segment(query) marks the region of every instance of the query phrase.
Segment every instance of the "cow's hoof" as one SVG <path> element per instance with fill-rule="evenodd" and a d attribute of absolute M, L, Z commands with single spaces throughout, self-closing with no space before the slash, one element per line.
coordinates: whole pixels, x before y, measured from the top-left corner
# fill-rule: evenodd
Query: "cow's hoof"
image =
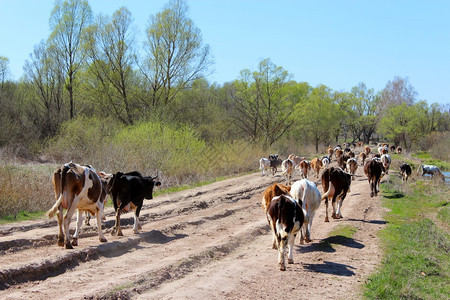
<path fill-rule="evenodd" d="M 139 230 L 135 229 L 133 231 L 134 234 L 139 234 L 140 233 Z"/>
<path fill-rule="evenodd" d="M 305 242 L 308 243 L 310 243 L 312 240 L 309 238 L 305 238 Z"/>
<path fill-rule="evenodd" d="M 113 236 L 116 235 L 116 230 L 114 227 L 111 232 L 112 237 Z"/>
<path fill-rule="evenodd" d="M 142 227 L 139 223 L 138 228 L 138 230 L 142 230 Z"/>
<path fill-rule="evenodd" d="M 57 244 L 59 245 L 57 246 L 61 246 L 61 247 L 65 245 L 64 240 L 58 240 Z"/>
<path fill-rule="evenodd" d="M 334 212 L 332 215 L 333 220 L 334 219 L 338 219 L 338 218 Z"/>
<path fill-rule="evenodd" d="M 100 240 L 99 238 L 100 242 L 105 243 L 103 242 L 107 242 L 107 239 L 105 238 L 100 238 Z"/>
<path fill-rule="evenodd" d="M 279 267 L 280 271 L 286 271 L 286 267 L 285 266 L 280 264 Z"/>
<path fill-rule="evenodd" d="M 326 217 L 324 222 L 329 222 L 329 218 L 327 217 Z"/>
<path fill-rule="evenodd" d="M 294 264 L 294 260 L 292 259 L 288 259 L 288 264 Z"/>
<path fill-rule="evenodd" d="M 66 243 L 65 244 L 65 249 L 73 249 L 73 247 L 70 243 L 70 242 Z"/>
<path fill-rule="evenodd" d="M 78 239 L 77 238 L 73 238 L 72 242 L 72 246 L 78 246 Z"/>
<path fill-rule="evenodd" d="M 118 231 L 117 234 L 117 236 L 123 236 L 123 235 L 122 231 Z"/>

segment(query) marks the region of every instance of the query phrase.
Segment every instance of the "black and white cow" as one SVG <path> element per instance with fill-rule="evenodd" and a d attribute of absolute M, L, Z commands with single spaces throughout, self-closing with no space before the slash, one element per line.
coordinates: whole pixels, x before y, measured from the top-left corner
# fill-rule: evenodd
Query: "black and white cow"
<path fill-rule="evenodd" d="M 281 195 L 273 198 L 269 206 L 267 213 L 268 220 L 277 244 L 278 252 L 278 265 L 281 271 L 286 271 L 285 258 L 286 245 L 289 249 L 288 258 L 288 264 L 293 264 L 293 251 L 295 238 L 298 232 L 301 228 L 304 222 L 304 218 L 306 214 L 306 211 L 302 209 L 302 205 L 301 200 L 298 200 L 300 203 L 288 195 Z"/>
<path fill-rule="evenodd" d="M 139 222 L 139 214 L 142 207 L 144 199 L 153 199 L 153 188 L 162 184 L 158 181 L 153 181 L 158 177 L 143 176 L 140 172 L 135 171 L 127 173 L 117 172 L 111 180 L 111 188 L 110 192 L 112 196 L 116 217 L 115 225 L 111 233 L 113 235 L 117 234 L 119 236 L 123 236 L 120 225 L 120 215 L 122 211 L 134 210 L 134 220 L 133 233 L 139 233 L 139 229 L 141 229 Z"/>
<path fill-rule="evenodd" d="M 411 175 L 412 171 L 412 170 L 409 164 L 405 163 L 404 163 L 400 166 L 400 170 L 402 177 L 402 182 L 407 182 L 409 176 Z"/>

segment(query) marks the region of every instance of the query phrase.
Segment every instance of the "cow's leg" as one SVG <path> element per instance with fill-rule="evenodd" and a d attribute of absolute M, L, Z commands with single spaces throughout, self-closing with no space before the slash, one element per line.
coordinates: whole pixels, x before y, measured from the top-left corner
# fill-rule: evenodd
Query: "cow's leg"
<path fill-rule="evenodd" d="M 287 238 L 286 236 L 282 238 L 281 239 L 278 245 L 278 265 L 281 271 L 285 271 L 286 270 L 285 261 L 285 253 L 287 241 L 286 238 Z"/>
<path fill-rule="evenodd" d="M 329 198 L 327 198 L 329 197 L 325 198 L 326 212 L 325 222 L 329 222 L 328 211 L 328 206 Z"/>
<path fill-rule="evenodd" d="M 341 209 L 344 199 L 346 196 L 346 192 L 343 192 L 341 196 L 340 196 L 338 201 L 337 203 L 337 207 L 336 218 L 338 219 L 343 218 L 342 214 L 341 213 Z"/>
<path fill-rule="evenodd" d="M 311 215 L 310 217 L 309 215 L 309 220 L 306 225 L 306 221 L 303 225 L 303 228 L 304 226 L 306 230 L 305 235 L 305 241 L 306 243 L 310 243 L 312 241 L 311 238 L 311 229 L 313 217 L 313 215 Z"/>
<path fill-rule="evenodd" d="M 83 222 L 84 216 L 83 217 L 84 212 L 78 209 L 77 210 L 77 221 L 76 228 L 72 241 L 72 246 L 78 246 L 78 239 L 81 228 Z"/>
<path fill-rule="evenodd" d="M 112 235 L 116 234 L 118 236 L 123 236 L 123 234 L 121 230 L 120 223 L 120 217 L 121 207 L 119 207 L 116 212 L 116 219 L 114 228 L 112 232 L 111 233 Z"/>
<path fill-rule="evenodd" d="M 288 264 L 293 264 L 294 262 L 293 255 L 294 243 L 296 236 L 296 234 L 292 234 L 292 231 L 288 236 Z M 301 232 L 301 227 L 300 230 Z"/>
<path fill-rule="evenodd" d="M 336 203 L 337 201 L 336 200 L 337 196 L 335 195 L 337 194 L 336 192 L 332 199 L 332 207 L 333 211 L 332 216 L 333 219 L 337 219 L 338 218 L 336 214 L 336 207 L 337 203 Z"/>
<path fill-rule="evenodd" d="M 103 203 L 98 203 L 97 206 L 97 210 L 96 214 L 97 220 L 97 226 L 99 238 L 100 242 L 107 242 L 106 238 L 104 237 L 101 226 L 103 217 L 103 211 L 104 211 L 103 207 Z"/>
<path fill-rule="evenodd" d="M 140 207 L 136 207 L 134 213 L 134 218 L 133 233 L 135 234 L 139 234 L 139 229 L 143 229 L 142 228 L 139 223 L 139 219 L 138 215 L 140 210 Z"/>
<path fill-rule="evenodd" d="M 77 203 L 78 205 L 77 197 L 72 201 L 68 203 L 72 203 L 71 204 L 69 208 L 63 218 L 63 225 L 65 237 L 64 242 L 66 250 L 67 249 L 73 249 L 73 247 L 71 243 L 70 242 L 69 230 L 70 226 L 70 221 L 76 209 Z"/>
<path fill-rule="evenodd" d="M 58 246 L 64 246 L 64 241 L 63 224 L 63 208 L 61 204 L 58 209 L 57 216 L 58 225 L 59 229 L 58 242 L 57 241 Z"/>
<path fill-rule="evenodd" d="M 85 225 L 90 226 L 90 214 L 89 212 L 85 212 Z"/>

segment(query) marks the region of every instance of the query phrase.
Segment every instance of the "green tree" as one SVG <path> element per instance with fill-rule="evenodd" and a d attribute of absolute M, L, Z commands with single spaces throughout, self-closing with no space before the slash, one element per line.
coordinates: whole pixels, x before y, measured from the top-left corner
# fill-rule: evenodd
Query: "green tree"
<path fill-rule="evenodd" d="M 316 152 L 319 152 L 319 143 L 328 143 L 334 132 L 332 129 L 339 126 L 339 106 L 333 100 L 330 89 L 324 85 L 320 85 L 313 89 L 309 98 L 303 103 L 299 103 L 296 108 L 296 117 L 300 124 L 300 128 L 303 135 L 302 138 L 304 137 L 315 145 Z"/>
<path fill-rule="evenodd" d="M 113 14 L 112 18 L 108 16 L 99 16 L 96 23 L 88 28 L 88 36 L 87 51 L 90 65 L 89 70 L 94 76 L 96 80 L 90 84 L 91 89 L 96 89 L 96 96 L 104 100 L 102 107 L 126 125 L 132 125 L 135 120 L 135 110 L 133 110 L 133 97 L 129 97 L 133 90 L 133 86 L 135 83 L 135 75 L 133 68 L 136 62 L 136 55 L 134 51 L 134 33 L 132 27 L 133 18 L 127 8 L 122 7 Z"/>
<path fill-rule="evenodd" d="M 3 91 L 5 83 L 8 77 L 9 71 L 9 59 L 6 57 L 0 56 L 0 93 Z"/>
<path fill-rule="evenodd" d="M 352 110 L 354 114 L 354 121 L 352 124 L 354 133 L 362 135 L 364 143 L 368 144 L 376 130 L 379 119 L 379 115 L 377 105 L 380 100 L 380 96 L 375 94 L 373 89 L 367 89 L 366 85 L 361 82 L 356 86 L 351 89 L 351 96 L 353 100 L 352 102 L 353 104 Z"/>
<path fill-rule="evenodd" d="M 292 89 L 290 79 L 291 75 L 284 69 L 273 64 L 270 59 L 265 59 L 260 62 L 258 66 L 258 70 L 252 73 L 248 70 L 241 71 L 241 78 L 233 83 L 233 88 L 229 90 L 233 105 L 233 109 L 231 115 L 234 123 L 248 136 L 254 141 L 261 139 L 266 146 L 270 146 L 282 137 L 286 132 L 294 123 L 293 117 L 294 107 L 298 99 L 295 96 L 295 89 Z"/>
<path fill-rule="evenodd" d="M 51 45 L 59 64 L 65 75 L 65 87 L 69 93 L 70 113 L 70 118 L 74 117 L 75 110 L 74 95 L 74 90 L 77 74 L 85 60 L 85 53 L 82 46 L 83 42 L 83 36 L 85 29 L 92 23 L 92 12 L 87 0 L 65 0 L 67 1 L 56 0 L 55 4 L 50 17 L 50 28 L 52 32 L 49 39 Z"/>
<path fill-rule="evenodd" d="M 188 16 L 188 8 L 187 3 L 183 0 L 170 0 L 162 12 L 150 17 L 149 21 L 149 25 L 146 31 L 147 38 L 146 45 L 147 56 L 141 68 L 145 77 L 144 86 L 149 87 L 149 95 L 144 97 L 144 101 L 148 97 L 152 106 L 157 106 L 161 104 L 165 106 L 174 100 L 177 94 L 185 89 L 194 81 L 204 76 L 212 62 L 210 56 L 209 45 L 203 45 L 201 33 Z"/>

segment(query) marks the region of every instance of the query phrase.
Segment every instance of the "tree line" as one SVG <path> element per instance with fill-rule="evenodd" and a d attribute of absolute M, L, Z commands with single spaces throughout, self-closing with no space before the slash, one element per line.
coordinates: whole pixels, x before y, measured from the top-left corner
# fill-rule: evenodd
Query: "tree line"
<path fill-rule="evenodd" d="M 382 91 L 375 91 L 361 82 L 349 91 L 335 91 L 324 85 L 312 86 L 305 82 L 295 82 L 289 72 L 268 58 L 261 60 L 255 70 L 243 69 L 237 79 L 220 85 L 207 81 L 213 61 L 209 46 L 203 41 L 201 33 L 188 14 L 188 7 L 185 0 L 169 0 L 163 10 L 149 17 L 143 52 L 137 42 L 132 13 L 125 7 L 121 7 L 111 16 L 101 14 L 94 16 L 87 0 L 58 0 L 50 13 L 50 36 L 36 45 L 25 64 L 23 77 L 17 81 L 8 80 L 8 58 L 0 56 L 0 98 L 1 116 L 0 147 L 12 147 L 33 154 L 39 153 L 47 141 L 59 134 L 64 123 L 79 117 L 105 119 L 105 126 L 134 126 L 151 120 L 181 128 L 190 127 L 206 143 L 220 142 L 227 143 L 242 139 L 268 149 L 291 140 L 314 145 L 317 153 L 325 146 L 343 140 L 351 142 L 357 141 L 386 140 L 409 149 L 415 147 L 430 135 L 448 132 L 450 127 L 449 107 L 435 103 L 431 105 L 417 99 L 417 93 L 406 78 L 394 77 Z"/>

